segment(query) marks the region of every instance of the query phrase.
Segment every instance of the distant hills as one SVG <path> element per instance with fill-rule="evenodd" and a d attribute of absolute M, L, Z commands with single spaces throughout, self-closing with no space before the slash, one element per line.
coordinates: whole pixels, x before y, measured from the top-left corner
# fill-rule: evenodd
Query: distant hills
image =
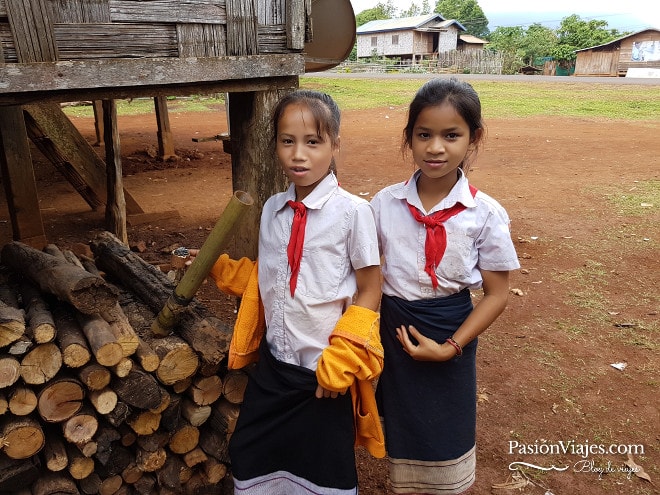
<path fill-rule="evenodd" d="M 563 12 L 524 12 L 502 13 L 491 13 L 484 11 L 485 14 L 489 21 L 489 28 L 491 31 L 495 29 L 499 26 L 521 26 L 526 27 L 534 23 L 539 23 L 552 29 L 557 28 L 560 24 L 562 19 L 572 14 Z M 649 24 L 649 20 L 644 20 L 639 16 L 631 14 L 601 15 L 597 13 L 575 13 L 583 20 L 597 19 L 606 21 L 609 28 L 621 31 L 637 31 L 651 27 L 660 28 L 660 26 L 654 26 Z"/>

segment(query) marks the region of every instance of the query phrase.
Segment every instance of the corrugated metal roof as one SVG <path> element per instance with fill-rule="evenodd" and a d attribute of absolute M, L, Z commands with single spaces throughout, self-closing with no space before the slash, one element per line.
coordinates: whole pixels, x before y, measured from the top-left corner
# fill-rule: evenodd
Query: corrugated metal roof
<path fill-rule="evenodd" d="M 433 21 L 444 21 L 445 19 L 439 13 L 416 16 L 403 18 L 378 20 L 370 21 L 362 25 L 357 28 L 357 34 L 363 34 L 375 32 L 398 30 L 405 30 L 418 28 Z"/>
<path fill-rule="evenodd" d="M 472 35 L 467 34 L 463 34 L 458 36 L 463 41 L 467 43 L 482 44 L 486 44 L 489 42 L 487 41 L 479 38 Z"/>
<path fill-rule="evenodd" d="M 660 30 L 655 28 L 646 28 L 630 34 L 625 35 L 603 44 L 590 47 L 577 50 L 574 51 L 575 53 L 604 47 L 610 45 L 614 44 L 622 40 L 636 35 L 646 31 L 653 31 L 660 32 Z"/>

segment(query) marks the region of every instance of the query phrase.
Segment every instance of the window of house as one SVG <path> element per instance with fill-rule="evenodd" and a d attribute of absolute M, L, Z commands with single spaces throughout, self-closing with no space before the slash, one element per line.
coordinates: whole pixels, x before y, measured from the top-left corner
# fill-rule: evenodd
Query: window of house
<path fill-rule="evenodd" d="M 397 35 L 392 35 L 392 45 L 398 45 L 399 43 L 399 36 Z"/>
<path fill-rule="evenodd" d="M 371 46 L 373 47 L 377 47 L 378 43 L 377 42 L 377 37 L 371 37 Z"/>

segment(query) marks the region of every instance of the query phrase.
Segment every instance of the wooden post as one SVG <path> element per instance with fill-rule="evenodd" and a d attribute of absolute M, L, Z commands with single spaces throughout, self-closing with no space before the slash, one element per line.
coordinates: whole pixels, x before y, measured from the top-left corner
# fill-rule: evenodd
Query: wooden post
<path fill-rule="evenodd" d="M 154 99 L 155 110 L 158 130 L 157 135 L 159 152 L 158 153 L 159 158 L 164 161 L 170 158 L 176 158 L 174 145 L 168 113 L 167 101 L 167 97 L 163 96 L 156 96 Z"/>
<path fill-rule="evenodd" d="M 257 255 L 259 224 L 263 204 L 274 193 L 284 191 L 287 185 L 285 177 L 276 161 L 271 145 L 273 131 L 270 122 L 273 109 L 279 99 L 299 85 L 297 77 L 291 80 L 291 88 L 284 90 L 275 90 L 252 92 L 229 93 L 228 98 L 229 121 L 231 130 L 230 140 L 231 144 L 232 174 L 233 190 L 245 190 L 254 198 L 255 206 L 246 215 L 234 234 L 234 238 L 229 256 L 245 256 L 255 260 Z"/>
<path fill-rule="evenodd" d="M 14 240 L 18 240 L 35 248 L 42 249 L 47 243 L 40 210 L 32 161 L 22 108 L 18 106 L 6 106 L 0 112 L 0 164 L 8 207 L 10 215 Z"/>
<path fill-rule="evenodd" d="M 96 142 L 92 146 L 100 146 L 104 144 L 104 134 L 103 115 L 102 100 L 93 100 L 92 103 L 94 113 Z"/>
<path fill-rule="evenodd" d="M 122 169 L 120 150 L 120 141 L 117 126 L 116 100 L 103 100 L 104 142 L 105 140 L 106 160 L 107 195 L 105 215 L 106 229 L 128 245 L 128 240 L 126 216 L 126 205 L 123 188 Z"/>

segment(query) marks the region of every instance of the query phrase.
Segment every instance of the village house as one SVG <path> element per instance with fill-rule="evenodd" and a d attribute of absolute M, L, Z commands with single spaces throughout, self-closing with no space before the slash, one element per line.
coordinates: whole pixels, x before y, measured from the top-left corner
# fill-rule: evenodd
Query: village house
<path fill-rule="evenodd" d="M 379 57 L 398 58 L 403 62 L 408 62 L 414 64 L 422 60 L 431 58 L 435 55 L 457 49 L 459 45 L 459 36 L 466 31 L 465 27 L 455 20 L 446 20 L 442 15 L 436 13 L 404 18 L 371 21 L 357 28 L 357 58 Z"/>
<path fill-rule="evenodd" d="M 660 77 L 660 30 L 651 28 L 639 31 L 616 39 L 608 43 L 576 51 L 575 76 L 601 76 Z"/>

